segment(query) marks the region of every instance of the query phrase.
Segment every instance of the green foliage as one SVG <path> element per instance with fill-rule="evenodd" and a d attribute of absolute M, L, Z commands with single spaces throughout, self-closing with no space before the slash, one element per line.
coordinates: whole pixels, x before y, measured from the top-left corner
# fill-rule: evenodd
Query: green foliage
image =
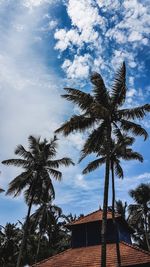
<path fill-rule="evenodd" d="M 134 204 L 130 204 L 128 208 L 129 216 L 128 221 L 132 228 L 133 227 L 135 231 L 133 235 L 133 237 L 136 243 L 143 248 L 149 250 L 150 252 L 150 184 L 143 184 L 143 183 L 133 190 L 130 190 L 129 194 L 133 199 L 135 203 Z"/>

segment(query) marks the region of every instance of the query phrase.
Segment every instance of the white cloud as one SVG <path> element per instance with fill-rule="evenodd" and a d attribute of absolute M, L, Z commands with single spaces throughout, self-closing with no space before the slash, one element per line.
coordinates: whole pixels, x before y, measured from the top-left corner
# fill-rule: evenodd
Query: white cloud
<path fill-rule="evenodd" d="M 83 55 L 85 56 L 76 56 L 76 54 L 72 63 L 71 60 L 67 59 L 64 62 L 62 66 L 63 70 L 66 72 L 69 79 L 74 79 L 74 78 L 78 79 L 79 78 L 81 79 L 87 77 L 89 75 L 90 67 L 89 62 L 90 64 L 90 55 L 88 54 Z"/>
<path fill-rule="evenodd" d="M 79 72 L 73 70 L 77 65 L 78 61 L 80 69 L 80 59 L 83 55 L 84 48 L 86 47 L 86 54 L 90 54 L 87 63 L 93 70 L 99 71 L 103 68 L 105 75 L 110 76 L 110 73 L 116 64 L 119 65 L 124 59 L 132 70 L 138 68 L 138 71 L 142 71 L 141 67 L 142 63 L 137 64 L 138 47 L 143 45 L 148 46 L 148 37 L 150 30 L 150 15 L 146 5 L 137 0 L 130 1 L 126 0 L 122 3 L 118 0 L 111 1 L 97 0 L 83 0 L 77 1 L 69 0 L 66 4 L 66 8 L 68 15 L 71 20 L 71 25 L 65 28 L 59 28 L 55 33 L 56 44 L 55 48 L 62 52 L 68 49 L 74 57 L 67 59 L 65 57 L 62 66 L 68 78 L 76 79 L 80 78 Z M 87 67 L 81 70 L 81 79 L 87 78 L 89 72 Z M 70 73 L 74 73 L 76 75 L 70 75 Z M 113 68 L 111 68 L 111 63 L 113 64 Z M 109 57 L 105 56 L 109 53 Z M 120 48 L 117 47 L 121 44 Z"/>
<path fill-rule="evenodd" d="M 75 183 L 77 187 L 80 187 L 84 189 L 88 189 L 88 186 L 85 180 L 83 175 L 81 174 L 77 174 L 74 179 L 75 179 Z"/>
<path fill-rule="evenodd" d="M 0 55 L 0 66 L 1 70 L 0 75 L 0 92 L 1 102 L 0 106 L 1 112 L 1 129 L 0 133 L 1 147 L 1 160 L 12 157 L 14 149 L 18 143 L 27 145 L 27 137 L 31 134 L 41 135 L 50 138 L 56 128 L 61 122 L 66 109 L 68 108 L 65 102 L 61 99 L 58 85 L 59 83 L 59 77 L 49 68 L 44 64 L 42 56 L 36 50 L 34 44 L 34 38 L 36 38 L 36 28 L 43 14 L 43 10 L 35 10 L 32 14 L 26 11 L 21 14 L 16 8 L 14 16 L 11 17 L 12 21 L 8 22 L 9 26 L 6 28 L 2 18 L 0 20 L 2 30 L 1 32 Z M 8 180 L 12 179 L 12 168 L 10 171 L 6 172 L 7 167 L 1 166 L 2 173 L 0 178 L 2 183 L 6 186 Z M 21 29 L 18 30 L 18 25 L 22 25 Z M 56 107 L 56 102 L 58 106 Z"/>
<path fill-rule="evenodd" d="M 85 135 L 80 133 L 74 133 L 70 134 L 67 138 L 67 140 L 71 143 L 73 147 L 80 151 L 82 148 L 85 141 Z"/>
<path fill-rule="evenodd" d="M 132 31 L 129 36 L 128 39 L 129 42 L 139 41 L 142 40 L 143 37 L 142 34 L 136 31 Z"/>
<path fill-rule="evenodd" d="M 39 7 L 39 6 L 47 3 L 48 4 L 54 3 L 54 0 L 24 0 L 23 2 L 24 6 L 30 9 L 34 8 L 35 7 Z"/>
<path fill-rule="evenodd" d="M 116 0 L 96 0 L 97 3 L 100 8 L 103 9 L 104 12 L 107 12 L 109 9 L 109 11 L 114 9 L 118 9 L 120 5 L 120 1 Z"/>
<path fill-rule="evenodd" d="M 94 26 L 95 26 L 98 24 L 103 24 L 104 22 L 103 18 L 100 17 L 98 11 L 98 9 L 94 6 L 93 1 L 89 0 L 79 0 L 73 1 L 75 0 L 69 0 L 67 8 L 68 14 L 70 17 L 72 21 L 72 25 L 78 28 L 79 30 L 80 31 L 92 30 Z"/>

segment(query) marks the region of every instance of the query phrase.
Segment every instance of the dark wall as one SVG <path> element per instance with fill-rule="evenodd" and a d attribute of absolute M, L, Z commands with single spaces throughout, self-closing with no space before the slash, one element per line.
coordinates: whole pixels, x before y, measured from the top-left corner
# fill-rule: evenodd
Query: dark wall
<path fill-rule="evenodd" d="M 101 222 L 91 222 L 91 223 L 76 225 L 75 224 L 72 228 L 72 247 L 83 247 L 101 244 Z M 108 220 L 107 225 L 107 243 L 115 243 L 117 239 L 117 235 L 115 230 L 114 227 L 112 220 Z M 120 241 L 124 241 L 130 244 L 131 244 L 130 234 L 128 232 L 127 228 L 123 227 L 125 226 L 123 225 L 118 224 L 118 229 L 119 233 L 118 236 Z"/>
<path fill-rule="evenodd" d="M 123 241 L 127 243 L 132 244 L 131 239 L 131 238 L 130 234 L 126 228 L 126 227 L 121 224 L 118 224 L 119 239 L 121 241 Z"/>

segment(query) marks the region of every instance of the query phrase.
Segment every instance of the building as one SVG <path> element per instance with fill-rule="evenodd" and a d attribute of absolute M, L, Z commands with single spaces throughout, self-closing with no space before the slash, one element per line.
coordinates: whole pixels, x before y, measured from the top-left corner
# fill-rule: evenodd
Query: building
<path fill-rule="evenodd" d="M 101 237 L 102 211 L 98 210 L 81 218 L 70 224 L 68 226 L 72 232 L 72 244 L 71 248 L 63 252 L 42 261 L 32 266 L 43 267 L 101 267 Z M 115 215 L 117 224 L 117 235 L 114 227 L 111 212 L 108 212 L 107 217 L 107 267 L 113 267 L 117 266 L 116 244 L 116 240 L 119 239 L 121 259 L 121 266 L 124 267 L 126 266 L 131 267 L 150 267 L 150 253 L 136 247 L 132 245 L 131 238 L 132 229 L 128 225 L 126 221 L 118 214 Z"/>

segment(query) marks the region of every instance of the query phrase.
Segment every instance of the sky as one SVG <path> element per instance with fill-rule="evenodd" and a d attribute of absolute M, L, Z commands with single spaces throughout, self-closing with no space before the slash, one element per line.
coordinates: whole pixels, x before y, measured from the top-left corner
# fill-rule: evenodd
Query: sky
<path fill-rule="evenodd" d="M 72 115 L 79 112 L 78 108 L 72 105 L 62 98 L 63 88 L 69 86 L 90 92 L 91 88 L 90 79 L 91 72 L 96 71 L 102 74 L 106 84 L 110 89 L 115 72 L 125 59 L 127 70 L 127 105 L 131 107 L 150 102 L 150 85 L 149 81 L 150 73 L 150 54 L 149 50 L 150 22 L 150 4 L 148 0 L 62 0 L 0 0 L 0 120 L 1 124 L 0 133 L 0 161 L 10 158 L 14 158 L 14 149 L 19 143 L 28 148 L 28 135 L 34 135 L 49 139 L 53 137 L 53 131 Z M 103 199 L 104 167 L 86 176 L 81 175 L 83 169 L 93 157 L 80 164 L 67 168 L 62 168 L 63 178 L 62 182 L 53 181 L 56 193 L 55 203 L 62 207 L 65 214 L 73 213 L 78 215 L 82 213 L 86 214 L 99 208 L 102 204 Z M 150 181 L 150 140 L 144 142 L 142 138 L 137 138 L 134 148 L 144 156 L 144 163 L 133 162 L 122 162 L 125 178 L 121 180 L 116 177 L 116 198 L 131 203 L 128 191 L 141 183 Z M 25 217 L 27 209 L 22 195 L 16 198 L 0 194 L 0 224 L 21 220 Z M 65 156 L 71 157 L 76 164 L 78 162 L 80 151 L 85 140 L 85 135 L 77 133 L 65 138 L 59 134 L 58 149 L 58 158 Z M 8 167 L 1 164 L 0 169 L 0 186 L 6 190 L 10 181 L 23 170 L 12 167 Z M 141 123 L 150 134 L 149 115 Z M 109 203 L 111 203 L 111 190 L 109 196 Z"/>

